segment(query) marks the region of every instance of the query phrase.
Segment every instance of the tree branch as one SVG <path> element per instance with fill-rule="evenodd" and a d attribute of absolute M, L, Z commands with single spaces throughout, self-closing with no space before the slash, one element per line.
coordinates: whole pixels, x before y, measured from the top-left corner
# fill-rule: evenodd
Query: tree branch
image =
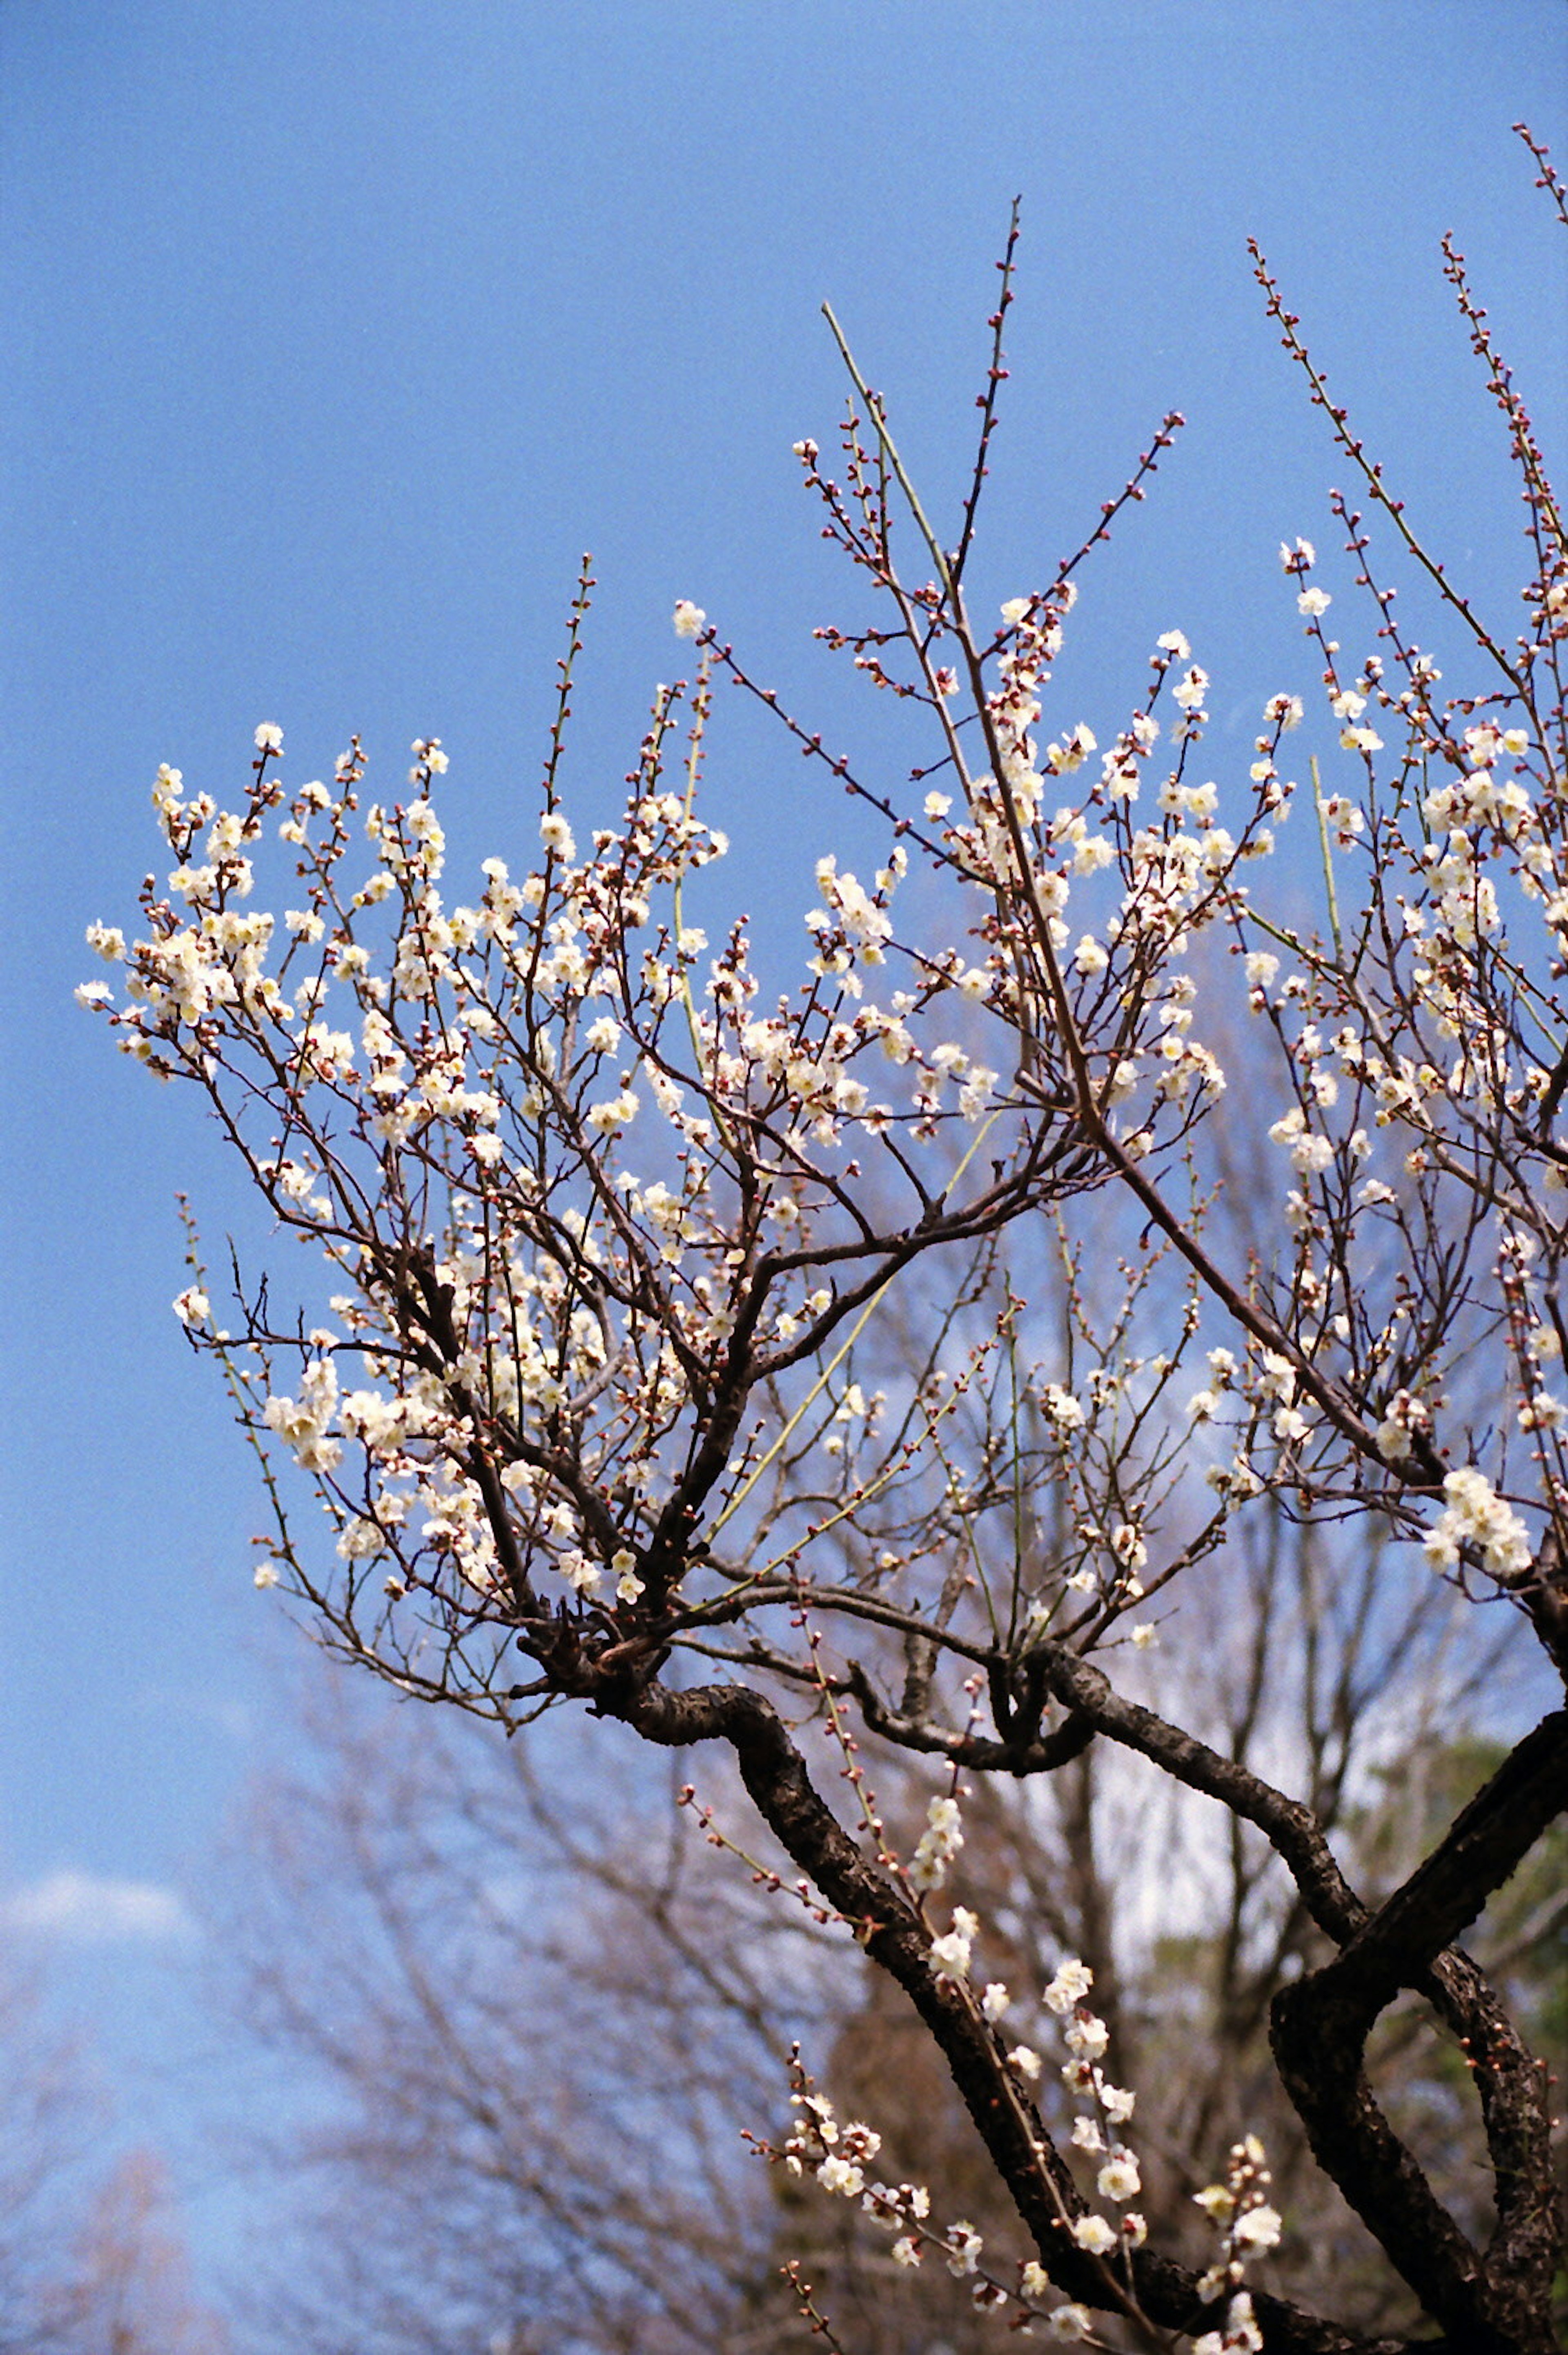
<path fill-rule="evenodd" d="M 1541 2074 L 1479 1970 L 1463 1953 L 1446 1951 L 1568 1803 L 1568 1712 L 1559 1710 L 1536 1726 L 1460 1814 L 1436 1849 L 1361 1926 L 1332 1962 L 1275 1996 L 1270 2035 L 1282 2076 L 1318 2158 L 1438 2320 L 1474 2336 L 1477 2349 L 1552 2348 L 1551 2289 L 1563 2243 L 1562 2207 L 1553 2184 L 1545 2089 Z M 1360 2062 L 1374 2019 L 1403 1987 L 1424 1993 L 1471 2049 L 1497 2183 L 1498 2225 L 1485 2262 L 1444 2211 L 1374 2104 Z"/>
<path fill-rule="evenodd" d="M 827 1901 L 853 1923 L 869 1956 L 904 1988 L 943 2053 L 955 2084 L 1051 2279 L 1067 2296 L 1095 2308 L 1115 2310 L 1115 2284 L 1105 2269 L 1066 2240 L 1062 2220 L 1084 2213 L 1083 2199 L 1034 2106 L 1008 2070 L 999 2038 L 956 1986 L 937 1977 L 931 1967 L 928 1936 L 908 1900 L 863 1853 L 818 1795 L 784 1723 L 765 1698 L 739 1686 L 712 1686 L 677 1692 L 656 1683 L 599 1704 L 654 1743 L 678 1748 L 707 1739 L 721 1739 L 733 1749 L 744 1786 L 771 1830 Z M 1256 2291 L 1253 2302 L 1268 2355 L 1405 2355 L 1405 2341 L 1369 2339 Z M 1199 2297 L 1199 2274 L 1145 2247 L 1132 2255 L 1137 2303 L 1147 2318 L 1163 2328 L 1194 2332 L 1211 2326 L 1217 2309 Z M 1425 2341 L 1422 2355 L 1442 2355 L 1435 2342 Z"/>

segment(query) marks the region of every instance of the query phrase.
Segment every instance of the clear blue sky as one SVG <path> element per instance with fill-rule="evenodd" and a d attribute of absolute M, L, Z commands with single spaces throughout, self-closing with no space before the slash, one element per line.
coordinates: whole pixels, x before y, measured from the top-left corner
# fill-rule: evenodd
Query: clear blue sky
<path fill-rule="evenodd" d="M 653 682 L 676 667 L 670 604 L 695 597 L 774 682 L 842 710 L 808 631 L 846 604 L 797 486 L 792 441 L 830 437 L 840 378 L 816 306 L 831 295 L 939 508 L 959 487 L 1008 200 L 1022 194 L 1026 237 L 983 578 L 999 598 L 1042 580 L 1174 405 L 1190 424 L 1152 496 L 1089 581 L 1065 685 L 1091 722 L 1120 710 L 1154 632 L 1179 623 L 1215 679 L 1216 754 L 1244 744 L 1264 695 L 1311 677 L 1274 551 L 1298 530 L 1332 543 L 1323 495 L 1339 467 L 1264 319 L 1243 240 L 1263 240 L 1322 359 L 1435 544 L 1509 628 L 1521 558 L 1500 440 L 1438 269 L 1438 234 L 1456 229 L 1548 442 L 1563 453 L 1566 254 L 1509 124 L 1526 115 L 1568 165 L 1568 8 L 1559 0 L 861 0 L 675 7 L 599 0 L 7 0 L 0 14 L 4 494 L 5 1362 L 0 1902 L 104 2025 L 112 2065 L 178 2136 L 189 2084 L 143 2077 L 191 2023 L 160 1980 L 183 1949 L 171 1924 L 223 1810 L 258 1760 L 277 1660 L 246 1565 L 255 1503 L 219 1398 L 184 1350 L 166 1304 L 183 1281 L 172 1196 L 187 1184 L 218 1236 L 236 1200 L 195 1111 L 122 1064 L 71 1000 L 90 919 L 124 922 L 155 849 L 147 788 L 160 759 L 225 797 L 242 782 L 257 721 L 283 725 L 294 773 L 320 772 L 355 729 L 390 788 L 418 733 L 449 748 L 457 869 L 527 839 L 561 619 L 584 548 L 602 582 L 573 763 L 587 804 L 613 801 Z M 711 778 L 741 904 L 786 901 L 842 824 L 841 810 L 739 711 L 723 713 Z"/>

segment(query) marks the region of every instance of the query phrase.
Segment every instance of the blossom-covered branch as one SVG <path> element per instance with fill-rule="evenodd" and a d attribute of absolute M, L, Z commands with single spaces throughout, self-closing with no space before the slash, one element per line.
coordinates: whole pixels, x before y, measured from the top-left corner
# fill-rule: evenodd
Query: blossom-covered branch
<path fill-rule="evenodd" d="M 909 786 L 867 782 L 764 688 L 692 600 L 675 608 L 695 678 L 657 691 L 621 815 L 591 833 L 564 796 L 562 747 L 592 579 L 581 579 L 532 839 L 448 898 L 441 742 L 421 739 L 400 796 L 371 800 L 357 739 L 325 779 L 285 783 L 282 730 L 266 723 L 231 807 L 161 769 L 153 797 L 170 866 L 144 890 L 140 931 L 89 934 L 116 977 L 81 991 L 150 1071 L 198 1091 L 280 1231 L 312 1247 L 310 1275 L 236 1275 L 223 1307 L 197 1252 L 176 1314 L 225 1372 L 274 1510 L 257 1583 L 286 1585 L 332 1646 L 411 1693 L 518 1727 L 545 1709 L 582 1702 L 662 1748 L 727 1743 L 752 1804 L 816 1898 L 912 2002 L 1067 2312 L 1109 2314 L 1147 2343 L 1348 2350 L 1382 2342 L 1232 2278 L 1268 2205 L 1249 2138 L 1236 2144 L 1220 2275 L 1111 2226 L 1115 2264 L 993 2001 L 969 1987 L 979 1915 L 931 1911 L 962 1844 L 959 1770 L 1027 1783 L 1110 1742 L 1264 1835 L 1330 1958 L 1273 1994 L 1280 2075 L 1318 2159 L 1450 2346 L 1545 2348 L 1561 2231 L 1540 2082 L 1496 1992 L 1452 1943 L 1564 1804 L 1560 1721 L 1549 1717 L 1392 1896 L 1363 1898 L 1334 1856 L 1328 1806 L 1184 1722 L 1188 1697 L 1159 1675 L 1161 1635 L 1260 1515 L 1353 1532 L 1377 1562 L 1367 1612 L 1414 1628 L 1434 1589 L 1508 1613 L 1536 1677 L 1568 1673 L 1568 1507 L 1561 1277 L 1568 1239 L 1568 760 L 1563 686 L 1568 552 L 1538 441 L 1452 247 L 1448 274 L 1509 432 L 1529 518 L 1525 626 L 1509 648 L 1476 615 L 1362 449 L 1265 272 L 1269 308 L 1395 546 L 1481 673 L 1452 692 L 1394 606 L 1361 514 L 1332 499 L 1372 640 L 1353 660 L 1327 629 L 1326 566 L 1299 537 L 1281 562 L 1322 688 L 1309 789 L 1324 928 L 1302 926 L 1268 882 L 1304 783 L 1291 746 L 1307 703 L 1289 683 L 1263 696 L 1243 774 L 1207 749 L 1211 677 L 1177 626 L 1157 636 L 1143 682 L 1107 713 L 1048 709 L 1084 559 L 1140 497 L 1179 421 L 1174 414 L 1048 581 L 978 620 L 974 527 L 992 444 L 1013 275 L 1010 237 L 957 542 L 944 547 L 837 320 L 851 384 L 838 480 L 809 438 L 796 455 L 871 613 L 818 634 L 882 697 Z M 797 972 L 765 980 L 745 917 L 711 918 L 727 846 L 699 805 L 717 679 L 748 688 L 884 828 L 880 863 L 859 874 L 822 849 Z M 1477 2251 L 1381 2106 L 1362 2066 L 1368 2031 L 1402 1989 L 1422 1994 L 1476 2062 L 1500 2224 Z M 848 1711 L 869 1740 L 948 1766 L 907 1865 L 866 1796 Z M 861 1820 L 847 1830 L 811 1775 L 789 1720 L 816 1715 L 840 1746 Z M 1125 2189 L 1136 2162 L 1084 2133 L 1072 2144 Z M 326 1554 L 300 1529 L 301 1481 L 325 1510 Z M 982 2308 L 1016 2296 L 976 2276 Z M 917 576 L 894 558 L 913 523 Z"/>

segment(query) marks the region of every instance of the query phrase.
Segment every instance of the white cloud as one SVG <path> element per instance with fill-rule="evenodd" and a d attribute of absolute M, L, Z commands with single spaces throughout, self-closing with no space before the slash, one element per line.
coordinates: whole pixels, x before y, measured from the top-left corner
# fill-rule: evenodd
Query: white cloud
<path fill-rule="evenodd" d="M 84 1945 L 127 1941 L 156 1942 L 187 1934 L 192 1924 L 178 1893 L 155 1884 L 65 1869 L 53 1872 L 15 1892 L 0 1905 L 0 1919 L 14 1931 L 41 1933 Z"/>

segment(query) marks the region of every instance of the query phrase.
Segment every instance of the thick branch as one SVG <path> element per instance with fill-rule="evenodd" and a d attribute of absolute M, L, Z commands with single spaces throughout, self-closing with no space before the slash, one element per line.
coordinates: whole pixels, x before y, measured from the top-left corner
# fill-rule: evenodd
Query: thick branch
<path fill-rule="evenodd" d="M 669 1748 L 720 1738 L 733 1749 L 746 1790 L 773 1832 L 827 1902 L 856 1925 L 869 1955 L 904 1988 L 943 2053 L 957 2087 L 1051 2277 L 1069 2296 L 1103 2310 L 1113 2305 L 1114 2289 L 1104 2269 L 1068 2243 L 1061 2219 L 1083 2212 L 1083 2198 L 1032 2104 L 1013 2081 L 997 2038 L 959 1988 L 937 1978 L 930 1966 L 928 1937 L 908 1900 L 862 1852 L 815 1789 L 786 1727 L 766 1699 L 740 1686 L 713 1686 L 680 1692 L 654 1684 L 601 1701 L 646 1739 Z M 1373 2341 L 1261 2293 L 1253 2299 L 1269 2355 L 1403 2355 L 1404 2341 Z M 1145 2249 L 1135 2254 L 1137 2300 L 1148 2319 L 1168 2329 L 1199 2331 L 1212 2325 L 1216 2309 L 1199 2299 L 1197 2273 Z M 1429 2341 L 1423 2355 L 1438 2355 Z"/>
<path fill-rule="evenodd" d="M 1552 2179 L 1544 2084 L 1496 1996 L 1470 1959 L 1449 1948 L 1568 1801 L 1568 1713 L 1556 1713 L 1522 1742 L 1417 1872 L 1372 1916 L 1344 1879 L 1312 1811 L 1155 1713 L 1117 1695 L 1101 1672 L 1061 1645 L 1041 1646 L 1051 1692 L 1100 1730 L 1262 1829 L 1291 1873 L 1314 1920 L 1344 1951 L 1323 1970 L 1275 1997 L 1274 2042 L 1281 2075 L 1318 2158 L 1435 2318 L 1479 2350 L 1551 2346 L 1550 2325 L 1539 2323 L 1561 2243 L 1561 2218 Z M 1374 2019 L 1403 1985 L 1427 1995 L 1450 2030 L 1472 2048 L 1496 2183 L 1499 2225 L 1485 2263 L 1456 2228 L 1376 2105 L 1360 2062 Z"/>
<path fill-rule="evenodd" d="M 1428 1964 L 1477 1918 L 1489 1897 L 1513 1872 L 1554 1818 L 1568 1808 L 1568 1710 L 1551 1714 L 1517 1746 L 1481 1791 L 1463 1809 L 1435 1849 L 1374 1913 L 1335 1960 L 1315 1976 L 1318 1982 L 1331 1982 L 1341 1996 L 1364 2004 L 1369 2023 L 1401 1987 L 1416 1987 Z"/>
<path fill-rule="evenodd" d="M 941 1726 L 925 1717 L 914 1717 L 891 1708 L 881 1699 L 860 1663 L 848 1662 L 848 1678 L 868 1729 L 903 1749 L 944 1756 L 972 1770 L 1007 1772 L 1020 1777 L 1053 1771 L 1081 1754 L 1093 1740 L 1096 1730 L 1090 1719 L 1072 1713 L 1048 1735 L 1022 1727 L 1006 1741 Z"/>
<path fill-rule="evenodd" d="M 1215 1798 L 1233 1815 L 1261 1829 L 1289 1870 L 1315 1923 L 1339 1945 L 1351 1937 L 1366 1919 L 1366 1909 L 1344 1878 L 1311 1808 L 1285 1796 L 1258 1775 L 1147 1709 L 1119 1696 L 1103 1673 L 1064 1646 L 1047 1639 L 1039 1646 L 1046 1680 L 1055 1698 L 1115 1741 L 1147 1757 L 1188 1787 Z"/>
<path fill-rule="evenodd" d="M 1426 1991 L 1433 2007 L 1465 2050 L 1474 2073 L 1493 2172 L 1496 2225 L 1484 2258 L 1495 2310 L 1505 2324 L 1515 2325 L 1528 2315 L 1528 2303 L 1549 2292 L 1563 2250 L 1563 2221 L 1552 2147 L 1552 2082 L 1544 2064 L 1535 2060 L 1486 1977 L 1462 1950 L 1451 1948 L 1436 1958 Z"/>
<path fill-rule="evenodd" d="M 1521 1742 L 1414 1873 L 1372 1914 L 1331 1963 L 1275 1996 L 1271 2035 L 1282 2076 L 1317 2156 L 1438 2320 L 1474 2334 L 1477 2348 L 1549 2349 L 1555 2343 L 1550 2318 L 1551 2286 L 1562 2245 L 1562 2216 L 1552 2180 L 1544 2085 L 1511 2024 L 1476 1966 L 1451 1946 L 1568 1802 L 1568 1712 L 1555 1712 Z M 1497 2186 L 1498 2228 L 1485 2262 L 1451 2222 L 1374 2104 L 1360 2062 L 1377 2016 L 1403 1987 L 1426 1993 L 1472 2050 Z"/>

